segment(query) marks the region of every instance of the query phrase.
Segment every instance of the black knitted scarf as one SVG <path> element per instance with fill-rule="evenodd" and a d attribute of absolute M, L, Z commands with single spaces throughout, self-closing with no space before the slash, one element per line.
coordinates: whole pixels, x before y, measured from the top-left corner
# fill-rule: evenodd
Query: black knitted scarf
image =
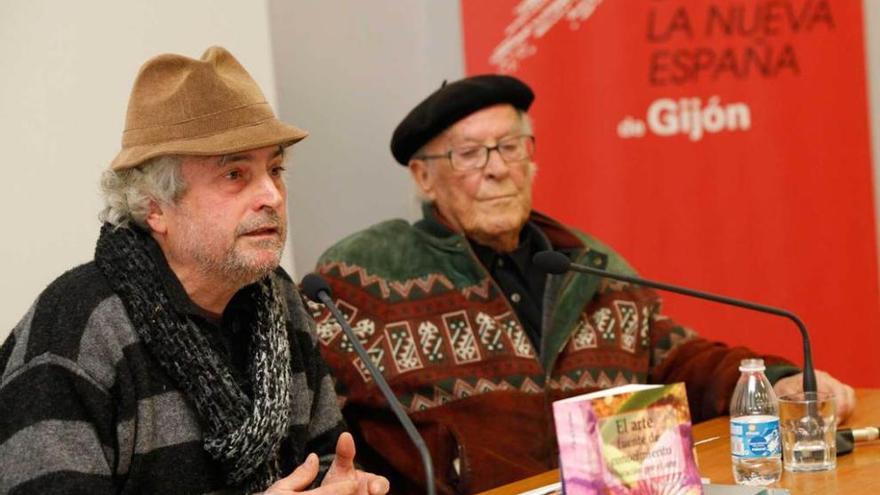
<path fill-rule="evenodd" d="M 202 332 L 186 315 L 175 309 L 160 276 L 156 263 L 147 250 L 146 242 L 153 242 L 146 233 L 137 228 L 117 228 L 104 223 L 96 249 L 95 261 L 113 289 L 119 295 L 138 334 L 163 369 L 194 404 L 204 431 L 203 445 L 208 454 L 223 466 L 229 484 L 243 487 L 252 492 L 263 491 L 280 476 L 279 445 L 288 432 L 291 407 L 291 389 L 290 354 L 281 295 L 270 275 L 247 288 L 256 316 L 250 324 L 251 341 L 248 374 L 253 390 L 253 400 L 241 390 L 229 368 Z"/>

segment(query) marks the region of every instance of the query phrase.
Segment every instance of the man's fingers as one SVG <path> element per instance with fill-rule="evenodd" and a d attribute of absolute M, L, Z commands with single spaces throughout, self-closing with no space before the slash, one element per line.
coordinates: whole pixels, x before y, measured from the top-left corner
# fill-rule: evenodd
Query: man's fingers
<path fill-rule="evenodd" d="M 800 381 L 802 378 L 802 374 L 798 374 L 792 376 L 783 378 L 777 381 L 774 387 L 774 391 L 779 397 L 793 393 L 801 390 Z"/>
<path fill-rule="evenodd" d="M 847 385 L 841 385 L 838 391 L 835 392 L 835 397 L 837 402 L 839 422 L 845 421 L 854 411 L 856 404 L 855 392 L 854 392 L 853 388 Z"/>
<path fill-rule="evenodd" d="M 846 386 L 835 380 L 827 387 L 820 391 L 830 394 L 833 398 L 835 405 L 837 420 L 838 425 L 844 421 L 850 415 L 852 407 Z"/>
<path fill-rule="evenodd" d="M 355 448 L 353 438 L 349 433 L 345 432 L 340 435 L 337 442 L 335 456 L 328 471 L 321 485 L 328 485 L 346 479 L 356 480 L 356 471 L 354 465 Z"/>
<path fill-rule="evenodd" d="M 855 393 L 852 387 L 841 382 L 829 374 L 820 370 L 816 370 L 819 391 L 833 395 L 835 400 L 837 419 L 838 425 L 846 420 L 854 411 L 856 404 Z"/>
<path fill-rule="evenodd" d="M 302 490 L 306 488 L 313 482 L 319 471 L 319 462 L 317 454 L 311 453 L 306 459 L 304 463 L 300 465 L 288 476 L 277 481 L 266 490 L 266 495 L 286 493 Z"/>
<path fill-rule="evenodd" d="M 818 391 L 832 395 L 835 399 L 837 419 L 838 424 L 844 421 L 854 412 L 856 405 L 855 393 L 852 387 L 841 382 L 826 372 L 820 370 L 816 370 L 817 385 Z M 774 390 L 779 397 L 803 391 L 802 385 L 803 373 L 780 379 L 774 387 Z"/>
<path fill-rule="evenodd" d="M 384 495 L 388 493 L 390 489 L 390 482 L 384 477 L 359 470 L 356 470 L 356 477 L 359 482 L 359 488 L 358 495 Z"/>
<path fill-rule="evenodd" d="M 370 474 L 371 478 L 368 482 L 368 489 L 369 495 L 383 495 L 388 493 L 390 489 L 390 484 L 388 480 L 384 477 Z"/>
<path fill-rule="evenodd" d="M 357 495 L 358 483 L 356 480 L 344 480 L 328 484 L 324 484 L 320 487 L 306 492 L 301 492 L 301 495 Z"/>
<path fill-rule="evenodd" d="M 354 440 L 349 433 L 342 433 L 336 443 L 336 456 L 320 487 L 306 492 L 302 491 L 311 485 L 318 473 L 319 464 L 317 455 L 312 454 L 287 477 L 277 481 L 265 491 L 265 495 L 292 495 L 297 494 L 308 495 L 385 495 L 391 489 L 391 484 L 384 477 L 356 470 L 354 466 Z"/>
<path fill-rule="evenodd" d="M 339 467 L 349 469 L 347 468 L 354 469 L 354 460 L 356 453 L 355 445 L 352 435 L 347 432 L 343 432 L 338 439 L 336 447 L 336 460 Z"/>

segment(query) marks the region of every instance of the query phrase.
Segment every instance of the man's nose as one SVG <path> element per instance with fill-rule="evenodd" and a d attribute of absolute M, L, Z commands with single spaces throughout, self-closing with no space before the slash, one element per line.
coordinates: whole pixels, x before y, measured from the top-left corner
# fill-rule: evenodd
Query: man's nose
<path fill-rule="evenodd" d="M 285 198 L 285 191 L 281 185 L 271 176 L 267 174 L 261 176 L 257 182 L 257 195 L 255 209 L 259 209 L 265 206 L 271 207 L 276 210 L 282 206 Z"/>
<path fill-rule="evenodd" d="M 502 157 L 497 147 L 488 149 L 487 163 L 484 169 L 484 175 L 498 178 L 502 178 L 508 175 L 509 171 L 509 165 Z"/>

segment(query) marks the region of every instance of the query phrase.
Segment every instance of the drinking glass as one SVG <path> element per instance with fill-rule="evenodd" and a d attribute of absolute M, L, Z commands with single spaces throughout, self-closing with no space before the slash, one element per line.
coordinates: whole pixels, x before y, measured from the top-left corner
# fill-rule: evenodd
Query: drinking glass
<path fill-rule="evenodd" d="M 779 410 L 782 439 L 784 469 L 791 472 L 807 472 L 833 470 L 836 466 L 836 405 L 833 396 L 826 393 L 800 392 L 779 397 Z"/>

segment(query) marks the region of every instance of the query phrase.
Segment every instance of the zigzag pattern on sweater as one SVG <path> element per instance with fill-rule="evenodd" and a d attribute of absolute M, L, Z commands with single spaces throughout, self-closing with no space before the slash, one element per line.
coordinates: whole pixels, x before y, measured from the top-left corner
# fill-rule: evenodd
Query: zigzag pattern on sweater
<path fill-rule="evenodd" d="M 530 394 L 541 394 L 547 389 L 559 391 L 579 391 L 580 393 L 617 386 L 643 382 L 636 374 L 629 375 L 621 371 L 607 373 L 603 370 L 598 370 L 595 375 L 589 370 L 580 370 L 575 373 L 567 374 L 551 379 L 545 384 L 542 376 L 509 377 L 505 379 L 495 379 L 479 377 L 455 379 L 451 386 L 434 385 L 430 395 L 423 393 L 403 394 L 398 396 L 402 404 L 412 413 L 429 409 L 457 400 L 497 391 L 517 391 Z"/>
<path fill-rule="evenodd" d="M 338 273 L 339 278 L 350 280 L 356 276 L 358 285 L 384 299 L 398 298 L 406 300 L 416 297 L 416 289 L 420 290 L 422 296 L 426 296 L 449 291 L 458 290 L 468 299 L 479 298 L 485 300 L 490 298 L 491 282 L 487 276 L 477 284 L 457 289 L 453 282 L 447 277 L 441 273 L 431 273 L 421 277 L 402 280 L 388 280 L 377 275 L 371 273 L 361 266 L 340 261 L 331 261 L 318 266 L 318 273 Z"/>

